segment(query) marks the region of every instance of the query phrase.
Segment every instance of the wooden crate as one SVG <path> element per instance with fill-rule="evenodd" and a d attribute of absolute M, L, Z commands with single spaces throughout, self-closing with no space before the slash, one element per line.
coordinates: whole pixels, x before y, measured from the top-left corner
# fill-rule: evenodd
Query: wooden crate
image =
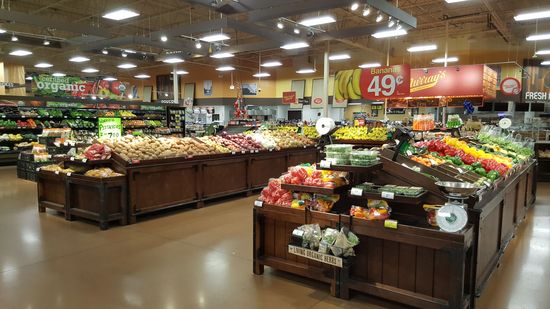
<path fill-rule="evenodd" d="M 45 212 L 46 208 L 54 209 L 66 215 L 67 212 L 66 207 L 67 196 L 66 198 L 67 190 L 66 175 L 62 173 L 57 173 L 41 170 L 37 172 L 38 208 L 40 212 Z"/>
<path fill-rule="evenodd" d="M 67 188 L 68 192 L 67 197 L 67 219 L 71 221 L 75 217 L 80 217 L 92 220 L 98 222 L 101 229 L 104 230 L 108 228 L 109 222 L 118 221 L 122 225 L 126 225 L 128 212 L 126 176 L 122 176 L 106 178 L 97 178 L 74 174 L 67 178 Z"/>

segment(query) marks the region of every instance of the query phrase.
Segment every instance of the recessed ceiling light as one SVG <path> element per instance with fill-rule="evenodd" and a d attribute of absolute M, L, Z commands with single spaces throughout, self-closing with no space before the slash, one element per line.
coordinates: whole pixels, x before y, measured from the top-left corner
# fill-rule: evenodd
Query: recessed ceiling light
<path fill-rule="evenodd" d="M 270 61 L 266 62 L 260 65 L 263 67 L 273 67 L 282 66 L 282 63 L 279 61 Z"/>
<path fill-rule="evenodd" d="M 297 49 L 302 48 L 309 47 L 309 44 L 306 42 L 296 42 L 292 43 L 286 44 L 280 47 L 283 49 L 289 50 L 293 49 Z"/>
<path fill-rule="evenodd" d="M 282 30 L 283 28 L 284 30 L 284 24 L 283 23 L 279 21 L 278 23 L 277 21 L 277 28 Z"/>
<path fill-rule="evenodd" d="M 234 54 L 225 52 L 219 52 L 210 55 L 211 58 L 216 58 L 220 59 L 223 58 L 227 58 L 234 57 Z"/>
<path fill-rule="evenodd" d="M 432 60 L 433 63 L 443 63 L 448 62 L 446 63 L 453 62 L 457 62 L 459 59 L 456 57 L 447 57 L 445 62 L 445 58 L 443 57 L 439 58 L 437 58 Z"/>
<path fill-rule="evenodd" d="M 150 76 L 146 74 L 138 74 L 140 75 L 136 75 L 133 77 L 140 79 L 146 79 L 150 78 Z"/>
<path fill-rule="evenodd" d="M 349 59 L 352 57 L 348 54 L 334 54 L 336 55 L 331 55 L 329 56 L 329 60 L 342 60 Z"/>
<path fill-rule="evenodd" d="M 90 60 L 89 58 L 81 56 L 77 56 L 70 58 L 69 61 L 74 62 L 85 62 Z"/>
<path fill-rule="evenodd" d="M 198 40 L 197 40 L 195 44 L 195 47 L 198 49 L 200 49 L 202 46 L 201 42 Z"/>
<path fill-rule="evenodd" d="M 39 63 L 35 64 L 35 67 L 38 68 L 48 68 L 53 67 L 53 65 L 49 63 L 41 62 L 43 63 Z"/>
<path fill-rule="evenodd" d="M 104 49 L 102 50 L 102 54 L 107 55 L 109 53 L 108 50 Z"/>
<path fill-rule="evenodd" d="M 257 78 L 264 77 L 268 77 L 272 76 L 268 73 L 266 72 L 259 72 L 261 73 L 257 73 L 252 76 L 255 77 L 259 77 Z"/>
<path fill-rule="evenodd" d="M 358 2 L 354 2 L 354 4 L 353 2 L 350 8 L 352 12 L 353 11 L 354 11 L 358 9 L 359 8 L 359 4 Z"/>
<path fill-rule="evenodd" d="M 56 72 L 52 74 L 52 76 L 57 77 L 64 77 L 67 75 L 65 74 L 66 73 Z"/>
<path fill-rule="evenodd" d="M 48 46 L 50 45 L 50 41 L 46 40 L 44 40 L 43 43 L 43 45 Z"/>
<path fill-rule="evenodd" d="M 94 68 L 86 68 L 82 70 L 82 72 L 87 73 L 95 73 L 100 71 Z"/>
<path fill-rule="evenodd" d="M 336 22 L 336 20 L 333 16 L 327 15 L 323 15 L 325 16 L 319 16 L 311 18 L 305 19 L 299 22 L 301 25 L 309 27 L 319 25 L 325 24 L 332 23 Z"/>
<path fill-rule="evenodd" d="M 408 34 L 407 33 L 407 31 L 402 29 L 398 30 L 390 30 L 377 32 L 371 35 L 374 37 L 377 38 L 384 38 L 400 36 Z"/>
<path fill-rule="evenodd" d="M 546 11 L 542 11 L 527 13 L 525 13 L 514 16 L 514 19 L 517 21 L 522 21 L 529 20 L 546 18 L 550 17 L 550 10 L 544 10 Z"/>
<path fill-rule="evenodd" d="M 365 63 L 358 66 L 360 68 L 372 68 L 379 67 L 382 65 L 379 63 Z"/>
<path fill-rule="evenodd" d="M 540 55 L 550 55 L 550 49 L 546 50 L 540 50 L 535 53 L 535 54 Z"/>
<path fill-rule="evenodd" d="M 33 77 L 32 76 L 28 76 L 24 79 L 27 80 L 33 80 Z"/>
<path fill-rule="evenodd" d="M 546 40 L 550 39 L 550 33 L 544 33 L 546 34 L 541 34 L 531 35 L 526 38 L 527 41 L 531 41 Z"/>
<path fill-rule="evenodd" d="M 133 54 L 138 53 L 136 51 L 129 49 L 124 49 L 123 51 L 127 53 L 129 53 Z"/>
<path fill-rule="evenodd" d="M 6 30 L 0 28 L 0 35 L 2 33 L 6 33 Z"/>
<path fill-rule="evenodd" d="M 123 69 L 127 69 L 136 68 L 137 66 L 137 65 L 130 63 L 124 63 L 119 65 L 116 67 Z"/>
<path fill-rule="evenodd" d="M 176 70 L 176 74 L 179 75 L 185 75 L 190 73 L 184 70 Z M 172 70 L 171 74 L 175 73 L 173 71 Z"/>
<path fill-rule="evenodd" d="M 437 45 L 433 44 L 428 44 L 430 45 L 422 45 L 412 46 L 408 48 L 407 49 L 408 52 L 418 52 L 435 50 L 437 49 Z"/>
<path fill-rule="evenodd" d="M 296 34 L 300 34 L 300 32 L 301 32 L 299 28 L 294 28 L 293 32 Z"/>
<path fill-rule="evenodd" d="M 119 10 L 112 11 L 107 13 L 102 16 L 104 18 L 118 21 L 138 16 L 140 15 L 139 13 L 132 10 L 126 9 L 117 9 Z"/>
<path fill-rule="evenodd" d="M 544 61 L 540 63 L 542 64 L 540 65 L 550 65 L 550 61 Z"/>
<path fill-rule="evenodd" d="M 231 66 L 223 66 L 216 68 L 216 70 L 221 71 L 231 71 L 235 70 L 235 68 Z"/>
<path fill-rule="evenodd" d="M 15 50 L 9 53 L 9 54 L 13 56 L 27 56 L 32 54 L 32 52 L 25 50 Z"/>
<path fill-rule="evenodd" d="M 114 77 L 104 77 L 103 80 L 108 81 L 115 81 L 118 79 Z"/>
<path fill-rule="evenodd" d="M 121 56 L 126 58 L 127 57 L 127 53 L 122 52 L 121 55 Z"/>
<path fill-rule="evenodd" d="M 14 34 L 13 36 L 12 34 L 11 41 L 16 42 L 14 41 L 18 41 L 18 36 L 17 38 Z"/>
<path fill-rule="evenodd" d="M 364 9 L 362 13 L 363 16 L 365 17 L 369 15 L 370 15 L 371 11 L 370 7 L 368 7 Z"/>
<path fill-rule="evenodd" d="M 206 42 L 215 42 L 225 40 L 229 40 L 230 38 L 229 36 L 223 33 L 217 33 L 213 34 L 209 34 L 199 39 Z"/>
<path fill-rule="evenodd" d="M 183 59 L 176 57 L 169 57 L 171 58 L 167 58 L 162 61 L 165 63 L 169 63 L 171 64 L 176 63 L 180 63 L 184 62 L 184 59 Z"/>
<path fill-rule="evenodd" d="M 297 71 L 296 72 L 296 73 L 301 74 L 306 74 L 315 73 L 316 71 L 316 70 L 311 68 L 307 68 L 305 69 L 301 69 Z"/>
<path fill-rule="evenodd" d="M 168 39 L 166 35 L 161 36 L 160 38 L 162 42 L 166 42 Z"/>

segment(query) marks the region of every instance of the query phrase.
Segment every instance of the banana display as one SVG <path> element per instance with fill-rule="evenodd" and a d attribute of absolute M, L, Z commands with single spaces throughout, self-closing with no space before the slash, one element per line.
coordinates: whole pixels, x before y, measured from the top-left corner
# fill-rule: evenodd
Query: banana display
<path fill-rule="evenodd" d="M 361 140 L 382 141 L 386 141 L 387 139 L 388 132 L 386 128 L 382 126 L 378 126 L 376 127 L 342 127 L 338 129 L 334 132 L 332 136 L 337 140 Z"/>
<path fill-rule="evenodd" d="M 338 71 L 335 76 L 334 89 L 334 96 L 335 100 L 339 101 L 347 99 L 360 99 L 362 98 L 360 86 L 360 81 L 362 69 L 354 69 L 348 70 Z"/>

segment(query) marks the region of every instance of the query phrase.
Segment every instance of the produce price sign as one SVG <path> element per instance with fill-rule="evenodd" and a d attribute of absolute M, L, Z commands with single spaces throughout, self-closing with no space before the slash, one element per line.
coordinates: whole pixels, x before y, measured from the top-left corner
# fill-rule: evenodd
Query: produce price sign
<path fill-rule="evenodd" d="M 364 69 L 361 74 L 360 84 L 361 94 L 364 99 L 370 99 L 374 100 L 392 98 L 400 98 L 410 96 L 410 65 L 405 64 L 403 65 L 398 65 Z"/>
<path fill-rule="evenodd" d="M 105 137 L 112 138 L 116 138 L 121 137 L 122 133 L 122 127 L 121 118 L 98 118 L 98 134 L 99 138 Z"/>

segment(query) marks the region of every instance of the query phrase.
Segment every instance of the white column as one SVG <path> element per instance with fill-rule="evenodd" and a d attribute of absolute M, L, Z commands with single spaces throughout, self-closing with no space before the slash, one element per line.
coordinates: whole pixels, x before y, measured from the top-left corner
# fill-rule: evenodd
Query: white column
<path fill-rule="evenodd" d="M 173 87 L 174 103 L 178 104 L 179 102 L 179 83 L 177 71 L 177 67 L 175 64 L 173 67 Z"/>
<path fill-rule="evenodd" d="M 323 107 L 323 112 L 322 116 L 324 117 L 328 117 L 328 100 L 329 96 L 328 91 L 329 71 L 329 54 L 328 49 L 327 49 L 324 54 L 324 58 L 323 85 L 323 94 L 324 98 L 323 99 L 325 103 Z"/>

